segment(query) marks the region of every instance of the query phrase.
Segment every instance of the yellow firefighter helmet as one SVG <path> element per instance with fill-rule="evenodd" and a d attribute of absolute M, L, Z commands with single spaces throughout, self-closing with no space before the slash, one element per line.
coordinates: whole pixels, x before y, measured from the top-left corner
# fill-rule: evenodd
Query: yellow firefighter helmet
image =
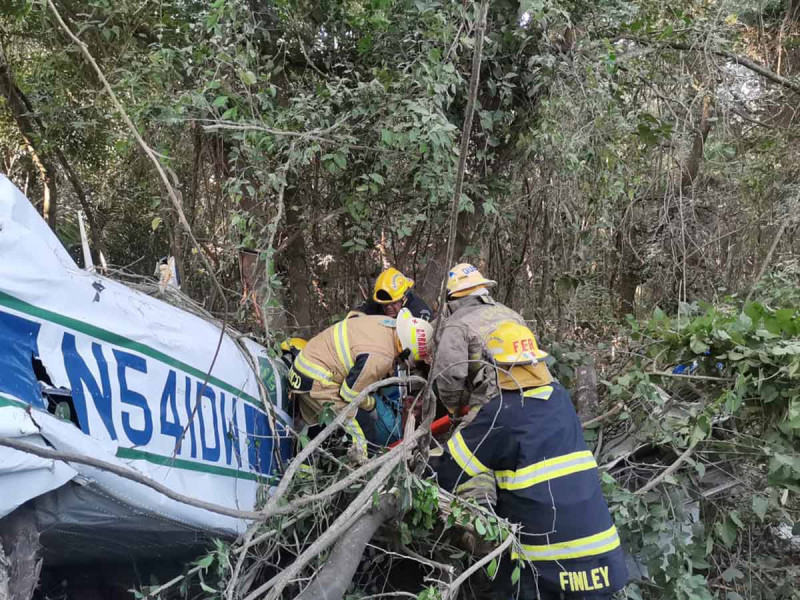
<path fill-rule="evenodd" d="M 476 267 L 468 263 L 461 263 L 452 268 L 448 273 L 447 288 L 447 294 L 448 298 L 459 298 L 468 295 L 477 289 L 490 287 L 496 285 L 496 281 L 485 278 Z"/>
<path fill-rule="evenodd" d="M 433 328 L 429 322 L 413 316 L 409 309 L 404 308 L 400 310 L 396 319 L 396 332 L 400 345 L 403 350 L 409 350 L 416 361 L 426 361 L 430 356 L 430 351 L 433 341 Z"/>
<path fill-rule="evenodd" d="M 286 352 L 292 352 L 292 350 L 301 351 L 306 346 L 307 342 L 305 339 L 298 337 L 292 337 L 283 341 L 280 345 L 281 351 Z"/>
<path fill-rule="evenodd" d="M 495 363 L 499 365 L 527 365 L 536 364 L 542 359 L 549 355 L 540 350 L 534 335 L 529 328 L 513 321 L 503 321 L 489 336 L 486 345 Z"/>
<path fill-rule="evenodd" d="M 406 277 L 399 271 L 395 268 L 391 267 L 380 274 L 375 283 L 373 297 L 374 301 L 380 304 L 389 304 L 401 300 L 405 295 L 414 285 L 414 281 Z"/>

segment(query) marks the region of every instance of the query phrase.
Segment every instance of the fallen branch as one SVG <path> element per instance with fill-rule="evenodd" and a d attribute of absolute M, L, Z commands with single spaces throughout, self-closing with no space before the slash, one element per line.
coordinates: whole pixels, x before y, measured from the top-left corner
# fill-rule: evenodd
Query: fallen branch
<path fill-rule="evenodd" d="M 107 471 L 121 477 L 144 485 L 178 502 L 227 516 L 240 519 L 265 520 L 270 516 L 261 512 L 245 511 L 233 509 L 180 494 L 166 486 L 130 468 L 121 467 L 112 463 L 77 453 L 53 450 L 11 438 L 0 437 L 0 446 L 6 447 L 47 459 L 82 464 Z"/>
<path fill-rule="evenodd" d="M 240 554 L 245 553 L 252 547 L 275 536 L 284 529 L 293 525 L 298 521 L 310 515 L 310 511 L 302 511 L 294 517 L 281 524 L 280 529 L 276 528 L 270 530 L 260 535 L 232 551 L 235 554 Z"/>
<path fill-rule="evenodd" d="M 350 417 L 355 414 L 360 403 L 367 395 L 375 390 L 388 385 L 415 382 L 424 384 L 426 380 L 422 377 L 409 375 L 407 376 L 387 378 L 369 385 L 363 390 L 358 395 L 352 402 L 338 414 L 331 424 L 324 429 L 293 459 L 272 496 L 263 510 L 268 513 L 274 507 L 286 492 L 300 467 L 323 442 L 340 426 Z"/>
<path fill-rule="evenodd" d="M 618 403 L 617 405 L 605 413 L 581 423 L 583 430 L 605 420 L 615 415 L 621 411 L 624 405 L 622 403 Z"/>
<path fill-rule="evenodd" d="M 362 558 L 364 549 L 377 530 L 398 511 L 398 500 L 393 494 L 381 496 L 378 506 L 366 512 L 338 539 L 325 563 L 305 590 L 297 596 L 297 600 L 338 600 L 345 594 Z"/>
<path fill-rule="evenodd" d="M 301 466 L 322 443 L 341 425 L 355 413 L 360 403 L 369 393 L 385 385 L 415 381 L 425 381 L 425 379 L 415 376 L 388 378 L 367 386 L 350 404 L 337 415 L 333 422 L 326 427 L 293 459 L 267 503 L 263 511 L 274 511 L 279 501 L 287 491 L 294 477 Z M 242 553 L 237 561 L 226 589 L 225 595 L 228 600 L 232 600 L 247 553 Z M 255 526 L 248 529 L 244 536 L 243 546 L 250 544 L 255 532 Z"/>
<path fill-rule="evenodd" d="M 144 594 L 144 599 L 153 598 L 158 598 L 159 594 L 180 582 L 190 576 L 200 571 L 204 567 L 196 566 L 184 574 L 178 576 L 158 587 Z"/>
<path fill-rule="evenodd" d="M 322 535 L 301 554 L 291 565 L 249 594 L 244 600 L 254 600 L 266 592 L 271 590 L 269 598 L 278 598 L 283 590 L 300 572 L 308 563 L 325 550 L 342 534 L 371 502 L 373 494 L 383 485 L 392 471 L 405 456 L 405 450 L 420 436 L 424 433 L 424 424 L 411 435 L 407 436 L 401 443 L 389 452 L 393 456 L 392 460 L 388 461 L 364 488 L 359 494 Z"/>
<path fill-rule="evenodd" d="M 514 539 L 513 532 L 508 535 L 503 543 L 481 559 L 472 565 L 461 574 L 448 588 L 442 595 L 443 600 L 456 597 L 460 586 L 470 577 L 481 568 L 490 562 L 495 558 L 499 556 L 510 546 Z"/>
<path fill-rule="evenodd" d="M 402 550 L 410 557 L 417 561 L 430 567 L 441 571 L 451 576 L 454 574 L 455 569 L 452 565 L 448 565 L 428 558 L 418 553 L 404 545 L 402 545 Z"/>
<path fill-rule="evenodd" d="M 644 486 L 635 492 L 635 495 L 643 495 L 662 483 L 666 478 L 676 472 L 679 467 L 689 458 L 697 444 L 695 440 L 689 446 L 673 463 L 658 476 L 651 480 Z"/>

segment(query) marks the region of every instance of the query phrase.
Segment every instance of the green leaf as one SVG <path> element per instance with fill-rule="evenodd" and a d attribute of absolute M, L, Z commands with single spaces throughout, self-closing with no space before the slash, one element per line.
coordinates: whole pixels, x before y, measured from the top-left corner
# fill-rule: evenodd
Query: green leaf
<path fill-rule="evenodd" d="M 57 403 L 55 410 L 55 416 L 60 419 L 66 421 L 71 421 L 71 411 L 69 402 L 65 401 Z"/>
<path fill-rule="evenodd" d="M 734 525 L 730 519 L 725 519 L 724 521 L 715 525 L 715 531 L 717 535 L 727 548 L 731 548 L 737 540 L 737 531 Z"/>
<path fill-rule="evenodd" d="M 479 535 L 484 536 L 486 535 L 486 528 L 483 522 L 480 518 L 479 518 L 474 521 L 474 525 L 476 530 Z"/>
<path fill-rule="evenodd" d="M 494 558 L 490 563 L 487 568 L 487 573 L 489 577 L 493 579 L 495 577 L 498 565 L 497 558 Z"/>
<path fill-rule="evenodd" d="M 744 574 L 739 570 L 732 566 L 731 566 L 722 573 L 722 576 L 725 582 L 729 583 L 735 579 L 740 579 L 744 577 Z"/>
<path fill-rule="evenodd" d="M 225 107 L 228 101 L 228 97 L 224 95 L 221 95 L 216 97 L 212 103 L 212 107 L 220 108 Z"/>
<path fill-rule="evenodd" d="M 154 217 L 151 223 L 151 227 L 153 231 L 156 231 L 162 222 L 162 218 L 157 216 L 155 217 Z"/>
<path fill-rule="evenodd" d="M 341 169 L 345 169 L 346 165 L 346 160 L 345 156 L 340 153 L 337 153 L 333 155 L 333 159 L 336 165 Z"/>
<path fill-rule="evenodd" d="M 734 524 L 739 528 L 744 528 L 745 526 L 741 519 L 740 518 L 738 512 L 734 510 L 729 513 L 729 515 Z"/>
<path fill-rule="evenodd" d="M 709 346 L 704 342 L 696 337 L 697 336 L 692 336 L 690 343 L 691 350 L 697 354 L 703 354 L 709 350 Z"/>
<path fill-rule="evenodd" d="M 240 78 L 245 85 L 251 86 L 256 84 L 257 80 L 256 75 L 252 71 L 246 70 L 248 71 L 240 71 L 239 74 Z"/>
<path fill-rule="evenodd" d="M 371 173 L 369 177 L 378 184 L 382 185 L 386 184 L 384 179 L 380 174 L 376 173 Z"/>
<path fill-rule="evenodd" d="M 200 583 L 201 587 L 206 593 L 215 594 L 217 593 L 217 590 L 209 586 L 202 581 Z"/>
<path fill-rule="evenodd" d="M 214 555 L 208 555 L 197 561 L 197 566 L 202 569 L 206 569 L 211 566 L 214 560 Z"/>
<path fill-rule="evenodd" d="M 517 565 L 512 572 L 511 577 L 511 583 L 512 585 L 516 585 L 520 578 L 521 572 L 521 570 L 520 565 Z"/>
<path fill-rule="evenodd" d="M 769 500 L 762 496 L 754 496 L 752 500 L 752 507 L 754 512 L 759 518 L 763 522 L 767 511 L 769 506 Z"/>

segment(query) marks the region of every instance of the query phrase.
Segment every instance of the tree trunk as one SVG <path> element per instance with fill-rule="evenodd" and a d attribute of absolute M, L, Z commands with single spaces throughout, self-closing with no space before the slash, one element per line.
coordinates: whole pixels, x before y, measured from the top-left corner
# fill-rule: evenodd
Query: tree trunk
<path fill-rule="evenodd" d="M 711 118 L 713 113 L 713 105 L 710 96 L 706 96 L 703 101 L 703 105 L 700 123 L 698 128 L 694 136 L 691 150 L 682 170 L 681 186 L 684 188 L 690 187 L 696 179 L 703 158 L 704 146 L 712 124 Z"/>
<path fill-rule="evenodd" d="M 0 63 L 0 90 L 17 125 L 24 143 L 39 174 L 43 189 L 43 196 L 42 215 L 53 230 L 56 225 L 57 203 L 57 191 L 55 181 L 55 172 L 44 155 L 37 150 L 36 132 L 28 110 L 24 103 L 19 96 L 9 68 L 8 63 Z"/>
<path fill-rule="evenodd" d="M 597 384 L 597 373 L 592 360 L 577 368 L 576 376 L 575 390 L 573 396 L 573 400 L 579 417 L 582 422 L 597 416 L 598 397 Z"/>
<path fill-rule="evenodd" d="M 14 81 L 8 64 L 2 63 L 0 67 L 0 87 L 27 147 L 43 181 L 45 200 L 43 207 L 43 215 L 51 227 L 55 230 L 57 205 L 57 191 L 55 185 L 55 172 L 44 152 L 38 152 L 35 140 L 35 126 L 38 127 L 40 139 L 46 139 L 46 130 L 42 121 L 37 117 L 29 100 Z M 80 179 L 61 149 L 56 146 L 53 150 L 56 159 L 70 183 L 77 197 L 88 223 L 93 246 L 97 252 L 101 252 L 108 260 L 108 252 L 101 234 L 101 230 L 95 217 L 95 213 Z"/>
<path fill-rule="evenodd" d="M 310 292 L 310 275 L 306 261 L 306 244 L 304 236 L 300 230 L 302 226 L 300 213 L 302 204 L 296 201 L 299 191 L 292 199 L 291 205 L 286 207 L 286 231 L 290 238 L 285 251 L 285 261 L 288 275 L 287 279 L 292 321 L 299 330 L 298 332 L 303 337 L 308 337 L 311 325 Z"/>
<path fill-rule="evenodd" d="M 430 259 L 423 272 L 422 281 L 417 283 L 416 290 L 432 307 L 439 295 L 442 274 L 455 265 L 445 265 L 448 241 L 445 236 L 437 245 L 437 249 L 434 257 Z M 470 215 L 463 210 L 458 216 L 456 237 L 453 258 L 454 263 L 459 263 L 469 242 L 470 236 Z M 438 312 L 441 307 L 434 307 Z"/>
<path fill-rule="evenodd" d="M 332 550 L 329 557 L 312 582 L 301 594 L 297 596 L 297 600 L 340 600 L 347 590 L 357 569 L 366 546 L 383 523 L 394 516 L 398 512 L 397 499 L 391 495 L 383 495 L 378 506 L 363 514 L 338 540 Z"/>
<path fill-rule="evenodd" d="M 619 297 L 618 316 L 623 319 L 627 314 L 635 314 L 635 294 L 640 281 L 641 266 L 632 250 L 623 230 L 619 228 L 617 232 L 618 270 L 618 282 L 617 289 Z M 629 235 L 633 239 L 635 235 L 635 227 Z"/>

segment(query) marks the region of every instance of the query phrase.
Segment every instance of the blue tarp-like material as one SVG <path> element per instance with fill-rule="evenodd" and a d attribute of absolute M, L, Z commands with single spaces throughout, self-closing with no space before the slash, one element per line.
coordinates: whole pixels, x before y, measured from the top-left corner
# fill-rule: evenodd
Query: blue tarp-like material
<path fill-rule="evenodd" d="M 0 339 L 3 343 L 0 352 L 0 392 L 22 400 L 38 408 L 45 408 L 45 404 L 35 377 L 32 362 L 33 357 L 38 356 L 37 339 L 40 327 L 39 323 L 25 319 L 0 311 Z"/>

